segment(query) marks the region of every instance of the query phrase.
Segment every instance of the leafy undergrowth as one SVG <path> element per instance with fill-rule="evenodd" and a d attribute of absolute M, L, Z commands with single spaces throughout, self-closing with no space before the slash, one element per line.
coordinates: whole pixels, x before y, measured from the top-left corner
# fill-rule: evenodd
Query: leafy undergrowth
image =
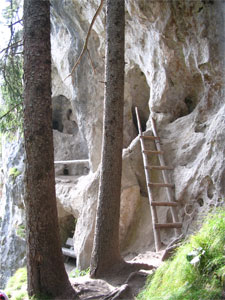
<path fill-rule="evenodd" d="M 179 247 L 173 258 L 163 264 L 148 281 L 145 290 L 140 293 L 136 299 L 141 300 L 221 300 L 223 291 L 225 288 L 225 209 L 220 209 L 215 212 L 206 218 L 200 231 L 189 238 L 189 240 Z"/>
<path fill-rule="evenodd" d="M 88 268 L 84 270 L 80 270 L 77 268 L 75 268 L 69 275 L 70 278 L 75 278 L 85 276 L 89 274 L 90 272 L 90 268 Z"/>

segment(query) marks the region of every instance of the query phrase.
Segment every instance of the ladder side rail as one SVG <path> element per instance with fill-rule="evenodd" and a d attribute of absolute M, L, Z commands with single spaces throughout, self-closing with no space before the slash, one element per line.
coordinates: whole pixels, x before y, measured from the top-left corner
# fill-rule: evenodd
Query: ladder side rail
<path fill-rule="evenodd" d="M 158 223 L 157 208 L 151 204 L 155 201 L 153 201 L 153 197 L 151 189 L 149 185 L 148 184 L 150 181 L 150 177 L 149 173 L 145 167 L 145 175 L 147 183 L 147 189 L 149 201 L 151 212 L 152 217 L 153 233 L 154 231 L 155 247 L 157 252 L 160 250 L 161 246 L 161 241 L 160 232 L 158 228 L 155 228 L 155 224 Z M 143 162 L 145 166 L 147 163 L 147 155 L 145 154 L 143 154 Z M 141 144 L 142 144 L 141 148 L 144 150 L 144 144 L 142 140 L 141 139 Z"/>
<path fill-rule="evenodd" d="M 141 123 L 138 111 L 138 109 L 139 108 L 135 107 L 135 110 L 137 122 L 139 134 L 139 137 L 143 135 L 142 132 Z"/>
<path fill-rule="evenodd" d="M 150 207 L 152 219 L 153 232 L 154 236 L 155 246 L 157 253 L 161 247 L 161 245 L 160 230 L 157 228 L 155 228 L 155 224 L 158 223 L 157 210 L 155 206 L 151 205 L 153 201 L 153 197 L 152 192 L 148 184 L 150 181 L 150 177 L 146 167 L 148 164 L 147 155 L 143 152 L 147 149 L 145 149 L 144 140 L 140 138 L 142 135 L 141 123 L 140 120 L 137 107 L 135 107 L 135 109 L 137 120 L 139 133 L 139 138 L 141 146 L 142 155 L 143 159 L 144 168 L 146 180 L 147 189 Z"/>
<path fill-rule="evenodd" d="M 173 220 L 173 222 L 179 222 L 178 216 L 176 208 L 172 206 L 170 208 Z M 167 196 L 169 201 L 172 202 L 174 201 L 174 197 L 173 196 L 172 191 L 170 188 L 166 188 L 166 190 Z M 151 116 L 151 121 L 152 129 L 154 136 L 158 136 L 156 127 L 155 122 L 155 121 Z M 169 179 L 168 175 L 166 171 L 167 170 L 162 170 L 162 174 L 163 176 L 164 182 L 170 182 Z M 165 162 L 163 154 L 158 154 L 160 165 L 165 166 Z M 160 142 L 155 141 L 155 143 L 157 151 L 163 152 L 160 145 Z M 176 233 L 179 234 L 181 234 L 181 230 L 180 229 L 176 229 Z"/>

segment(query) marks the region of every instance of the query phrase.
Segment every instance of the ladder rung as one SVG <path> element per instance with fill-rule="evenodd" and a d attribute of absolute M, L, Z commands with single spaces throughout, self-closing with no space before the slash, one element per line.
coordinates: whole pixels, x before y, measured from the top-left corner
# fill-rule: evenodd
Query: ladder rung
<path fill-rule="evenodd" d="M 176 202 L 165 202 L 159 201 L 161 202 L 157 201 L 152 201 L 151 204 L 153 206 L 176 206 L 179 204 Z"/>
<path fill-rule="evenodd" d="M 166 224 L 155 223 L 154 225 L 155 229 L 161 229 L 166 228 L 164 229 L 169 228 L 180 228 L 182 227 L 182 223 L 164 223 Z"/>
<path fill-rule="evenodd" d="M 147 166 L 144 168 L 148 169 L 163 170 L 173 170 L 173 168 L 169 166 Z"/>
<path fill-rule="evenodd" d="M 145 154 L 162 154 L 165 152 L 161 151 L 149 150 L 143 150 L 142 152 Z"/>
<path fill-rule="evenodd" d="M 156 136 L 148 136 L 140 135 L 140 138 L 148 140 L 160 140 L 160 137 Z"/>
<path fill-rule="evenodd" d="M 167 187 L 174 188 L 174 184 L 164 183 L 150 183 L 152 182 L 148 183 L 148 186 L 151 187 L 153 186 L 158 187 Z"/>

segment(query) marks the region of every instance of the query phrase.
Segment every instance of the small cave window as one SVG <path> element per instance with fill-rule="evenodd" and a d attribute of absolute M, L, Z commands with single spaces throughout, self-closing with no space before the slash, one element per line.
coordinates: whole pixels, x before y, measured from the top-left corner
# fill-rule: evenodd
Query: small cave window
<path fill-rule="evenodd" d="M 65 115 L 68 110 L 69 116 L 72 112 L 72 110 L 71 109 L 71 113 L 69 109 L 68 109 L 70 106 L 71 105 L 69 99 L 68 99 L 62 95 L 60 95 L 52 98 L 52 117 L 53 129 L 57 130 L 60 132 L 64 132 L 64 128 L 65 126 L 64 122 L 67 118 L 66 119 Z"/>
<path fill-rule="evenodd" d="M 176 106 L 174 107 L 174 111 L 177 111 L 174 114 L 177 116 L 176 119 L 183 117 L 187 115 L 188 115 L 193 112 L 197 104 L 197 102 L 195 96 L 191 96 L 189 95 L 184 98 L 182 102 L 178 102 Z"/>
<path fill-rule="evenodd" d="M 62 116 L 61 112 L 59 111 L 61 110 L 54 110 L 53 113 L 52 126 L 54 130 L 59 130 L 57 131 L 63 132 Z"/>
<path fill-rule="evenodd" d="M 201 208 L 204 204 L 204 200 L 202 198 L 198 198 L 197 201 L 197 202 Z"/>
<path fill-rule="evenodd" d="M 69 175 L 69 169 L 67 165 L 64 165 L 63 171 L 63 175 L 67 175 L 65 176 Z"/>
<path fill-rule="evenodd" d="M 63 122 L 64 128 L 63 132 L 69 134 L 76 134 L 78 131 L 78 126 L 74 119 L 73 112 L 71 108 L 67 109 L 64 116 L 64 120 Z"/>
<path fill-rule="evenodd" d="M 194 100 L 192 100 L 194 99 L 190 97 L 186 97 L 184 100 L 185 103 L 187 107 L 188 113 L 189 114 L 193 111 L 196 105 Z"/>
<path fill-rule="evenodd" d="M 58 121 L 54 120 L 53 121 L 53 129 L 58 130 L 59 128 L 59 126 Z"/>
<path fill-rule="evenodd" d="M 67 112 L 66 116 L 67 114 L 67 120 L 71 120 L 72 113 L 72 109 L 68 109 Z"/>

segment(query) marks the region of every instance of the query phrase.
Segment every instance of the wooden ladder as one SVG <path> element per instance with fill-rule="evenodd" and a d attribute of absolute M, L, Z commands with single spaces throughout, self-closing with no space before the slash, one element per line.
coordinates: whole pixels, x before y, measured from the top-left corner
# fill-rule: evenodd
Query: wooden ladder
<path fill-rule="evenodd" d="M 176 235 L 180 235 L 181 231 L 182 223 L 179 222 L 176 206 L 179 205 L 174 200 L 173 191 L 174 185 L 169 182 L 168 170 L 172 170 L 173 168 L 166 166 L 164 161 L 163 152 L 160 145 L 160 137 L 158 136 L 155 121 L 152 117 L 151 121 L 153 136 L 145 136 L 142 131 L 140 119 L 137 107 L 135 109 L 136 115 L 142 154 L 145 173 L 149 201 L 152 218 L 153 231 L 156 251 L 158 252 L 162 245 L 160 235 L 160 229 L 165 229 L 174 228 Z M 166 206 L 170 207 L 172 218 L 172 223 L 158 223 L 157 206 Z M 166 193 L 167 201 L 164 202 L 160 201 L 154 201 L 152 191 L 152 187 L 166 188 Z M 159 183 L 151 182 L 151 177 L 150 170 L 157 170 L 162 172 L 163 182 Z M 149 155 L 157 155 L 160 165 L 156 165 L 152 166 L 148 164 L 148 159 Z M 151 141 L 155 143 L 156 150 L 148 150 L 145 145 L 145 141 Z"/>

